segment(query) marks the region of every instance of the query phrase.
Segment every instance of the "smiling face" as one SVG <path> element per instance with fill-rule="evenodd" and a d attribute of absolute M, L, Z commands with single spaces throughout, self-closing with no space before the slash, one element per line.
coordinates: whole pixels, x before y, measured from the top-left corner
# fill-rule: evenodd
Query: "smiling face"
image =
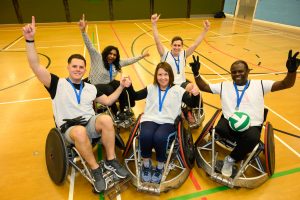
<path fill-rule="evenodd" d="M 113 63 L 116 67 L 119 67 L 120 56 L 118 48 L 114 46 L 108 45 L 110 46 L 106 46 L 103 50 L 101 54 L 102 55 L 102 59 L 104 63 L 106 69 L 109 69 L 109 65 Z"/>
<path fill-rule="evenodd" d="M 175 36 L 172 40 L 171 47 L 172 54 L 175 56 L 178 56 L 180 52 L 182 49 L 183 45 L 183 41 L 181 37 L 176 36 L 176 38 Z"/>
<path fill-rule="evenodd" d="M 242 61 L 237 61 L 233 63 L 230 70 L 231 71 L 231 75 L 232 79 L 237 85 L 241 85 L 241 86 L 246 84 L 247 83 L 249 71 L 250 71 L 246 62 Z"/>
<path fill-rule="evenodd" d="M 160 68 L 159 70 L 158 68 L 157 76 L 157 80 L 158 84 L 162 90 L 164 90 L 168 87 L 169 83 L 169 76 L 168 71 L 167 73 L 164 69 Z"/>
<path fill-rule="evenodd" d="M 113 49 L 108 53 L 107 58 L 107 60 L 110 65 L 112 63 L 116 60 L 117 56 L 117 51 L 114 49 Z"/>
<path fill-rule="evenodd" d="M 155 71 L 154 80 L 154 84 L 158 85 L 160 88 L 160 89 L 164 90 L 173 83 L 174 79 L 174 75 L 171 66 L 166 62 L 162 62 L 158 64 Z"/>
<path fill-rule="evenodd" d="M 86 68 L 84 60 L 77 58 L 73 58 L 68 65 L 67 68 L 69 72 L 69 77 L 72 81 L 74 83 L 78 84 L 80 83 L 83 76 L 86 71 Z"/>

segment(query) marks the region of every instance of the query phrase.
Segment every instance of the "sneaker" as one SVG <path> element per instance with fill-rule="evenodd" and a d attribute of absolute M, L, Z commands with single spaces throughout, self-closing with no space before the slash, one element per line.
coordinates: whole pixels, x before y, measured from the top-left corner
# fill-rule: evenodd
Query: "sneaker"
<path fill-rule="evenodd" d="M 154 183 L 158 183 L 156 184 L 160 183 L 162 177 L 163 169 L 164 168 L 160 169 L 158 169 L 157 166 L 151 178 L 151 182 Z"/>
<path fill-rule="evenodd" d="M 96 191 L 97 192 L 99 193 L 107 189 L 107 185 L 104 178 L 103 177 L 102 171 L 101 167 L 96 168 L 98 169 L 91 170 L 91 175 L 93 176 L 94 182 L 94 187 Z"/>
<path fill-rule="evenodd" d="M 114 172 L 117 177 L 121 178 L 125 178 L 129 176 L 129 172 L 125 169 L 125 167 L 120 164 L 116 159 L 112 159 L 114 160 L 107 161 L 107 160 L 104 162 L 104 166 L 106 169 L 111 171 Z"/>
<path fill-rule="evenodd" d="M 142 181 L 145 182 L 150 182 L 151 180 L 151 174 L 152 166 L 147 167 L 146 168 L 143 164 L 141 172 Z"/>
<path fill-rule="evenodd" d="M 235 162 L 235 160 L 229 156 L 226 156 L 224 160 L 223 166 L 221 171 L 222 175 L 227 176 L 225 177 L 230 177 L 232 174 L 232 169 L 233 165 Z"/>
<path fill-rule="evenodd" d="M 131 109 L 130 110 L 128 106 L 125 106 L 124 110 L 124 114 L 125 112 L 126 116 L 131 117 L 134 115 L 133 111 Z"/>
<path fill-rule="evenodd" d="M 118 111 L 116 115 L 116 119 L 122 121 L 124 121 L 127 117 L 126 113 L 122 112 L 120 112 Z"/>

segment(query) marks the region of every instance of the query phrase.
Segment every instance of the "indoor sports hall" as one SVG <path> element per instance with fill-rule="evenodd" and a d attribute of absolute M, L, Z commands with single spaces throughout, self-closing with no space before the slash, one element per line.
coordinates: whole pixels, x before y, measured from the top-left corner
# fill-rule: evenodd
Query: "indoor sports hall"
<path fill-rule="evenodd" d="M 21 28 L 31 22 L 31 16 L 35 16 L 36 24 L 36 36 L 34 41 L 41 64 L 51 72 L 61 77 L 68 77 L 67 58 L 74 53 L 82 54 L 87 59 L 87 78 L 90 67 L 90 56 L 84 44 L 79 28 L 78 22 L 84 12 L 88 25 L 86 31 L 94 47 L 100 52 L 108 45 L 113 45 L 119 48 L 121 59 L 140 55 L 147 51 L 150 55 L 136 63 L 123 68 L 121 73 L 130 76 L 135 90 L 140 90 L 152 83 L 155 69 L 160 60 L 153 37 L 152 26 L 150 18 L 152 14 L 157 13 L 161 15 L 157 24 L 160 39 L 166 48 L 171 49 L 171 39 L 177 35 L 184 39 L 183 49 L 188 49 L 202 31 L 204 21 L 209 19 L 210 27 L 205 37 L 193 54 L 201 59 L 200 75 L 208 83 L 217 83 L 223 81 L 231 81 L 230 66 L 235 60 L 245 60 L 250 67 L 249 79 L 283 80 L 287 72 L 286 64 L 289 50 L 293 50 L 293 54 L 300 51 L 300 0 L 285 1 L 277 0 L 152 0 L 143 1 L 131 0 L 51 0 L 44 1 L 31 0 L 5 0 L 0 3 L 0 143 L 0 199 L 31 200 L 51 199 L 56 200 L 77 200 L 110 199 L 102 193 L 94 194 L 92 185 L 81 174 L 76 173 L 71 182 L 71 166 L 63 184 L 55 185 L 48 175 L 45 154 L 46 139 L 49 132 L 55 125 L 53 116 L 51 99 L 48 92 L 31 71 L 26 56 L 25 40 Z M 127 189 L 121 192 L 115 199 L 155 200 L 162 199 L 174 200 L 197 199 L 205 200 L 254 199 L 272 199 L 276 200 L 291 199 L 300 199 L 300 92 L 300 77 L 298 68 L 295 85 L 287 90 L 266 94 L 265 99 L 265 107 L 269 110 L 267 120 L 273 124 L 275 152 L 275 171 L 266 182 L 254 189 L 227 187 L 212 180 L 196 163 L 184 183 L 180 187 L 158 195 L 137 191 L 135 186 L 129 184 Z M 194 141 L 198 138 L 204 126 L 221 106 L 220 96 L 202 92 L 204 104 L 205 119 L 199 128 L 191 130 Z M 187 58 L 185 72 L 187 79 L 195 82 L 189 63 L 194 61 L 191 56 Z M 136 117 L 145 110 L 145 100 L 138 101 L 133 109 Z M 100 144 L 93 152 L 98 159 L 105 158 Z M 130 130 L 121 128 L 120 135 L 126 144 Z M 123 161 L 122 150 L 116 150 L 118 160 Z M 264 134 L 260 136 L 263 141 Z"/>

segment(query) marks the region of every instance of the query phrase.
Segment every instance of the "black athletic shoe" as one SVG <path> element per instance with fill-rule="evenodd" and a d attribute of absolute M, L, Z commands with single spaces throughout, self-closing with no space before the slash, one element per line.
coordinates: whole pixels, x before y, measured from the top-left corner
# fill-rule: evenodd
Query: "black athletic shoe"
<path fill-rule="evenodd" d="M 129 176 L 129 172 L 125 169 L 125 167 L 120 164 L 116 159 L 112 159 L 114 160 L 105 161 L 104 166 L 107 170 L 109 170 L 113 172 L 117 175 L 117 177 L 121 178 L 125 178 Z"/>
<path fill-rule="evenodd" d="M 92 170 L 91 169 L 91 173 L 94 179 L 94 187 L 96 191 L 97 192 L 99 193 L 107 189 L 107 185 L 104 178 L 103 177 L 102 171 L 101 167 L 96 168 L 98 169 Z"/>

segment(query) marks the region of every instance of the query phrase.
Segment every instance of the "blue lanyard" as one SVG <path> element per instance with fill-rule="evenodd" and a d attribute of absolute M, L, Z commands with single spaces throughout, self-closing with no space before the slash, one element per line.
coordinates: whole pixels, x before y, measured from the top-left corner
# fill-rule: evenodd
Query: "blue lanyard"
<path fill-rule="evenodd" d="M 178 59 L 176 60 L 177 59 L 173 56 L 172 52 L 171 54 L 174 60 L 177 70 L 177 74 L 180 74 L 180 67 L 179 69 L 180 62 L 180 58 L 178 54 Z"/>
<path fill-rule="evenodd" d="M 247 81 L 247 82 L 243 89 L 241 93 L 241 96 L 239 96 L 239 93 L 236 83 L 234 83 L 234 86 L 237 98 L 237 102 L 235 110 L 239 110 L 239 107 L 242 99 L 245 93 L 245 92 L 249 85 L 250 81 Z"/>
<path fill-rule="evenodd" d="M 68 77 L 67 80 L 71 85 L 74 90 L 76 96 L 77 102 L 79 105 L 80 103 L 81 95 L 83 87 L 83 83 L 81 80 L 80 85 L 80 89 L 78 93 L 77 92 L 77 91 L 74 85 L 70 80 Z"/>
<path fill-rule="evenodd" d="M 111 82 L 112 80 L 112 63 L 108 65 L 111 67 L 109 68 L 110 80 Z"/>
<path fill-rule="evenodd" d="M 159 112 L 163 111 L 162 110 L 162 106 L 164 102 L 166 96 L 169 89 L 169 86 L 167 87 L 165 92 L 162 98 L 161 97 L 161 90 L 159 86 L 158 86 L 159 100 Z"/>

